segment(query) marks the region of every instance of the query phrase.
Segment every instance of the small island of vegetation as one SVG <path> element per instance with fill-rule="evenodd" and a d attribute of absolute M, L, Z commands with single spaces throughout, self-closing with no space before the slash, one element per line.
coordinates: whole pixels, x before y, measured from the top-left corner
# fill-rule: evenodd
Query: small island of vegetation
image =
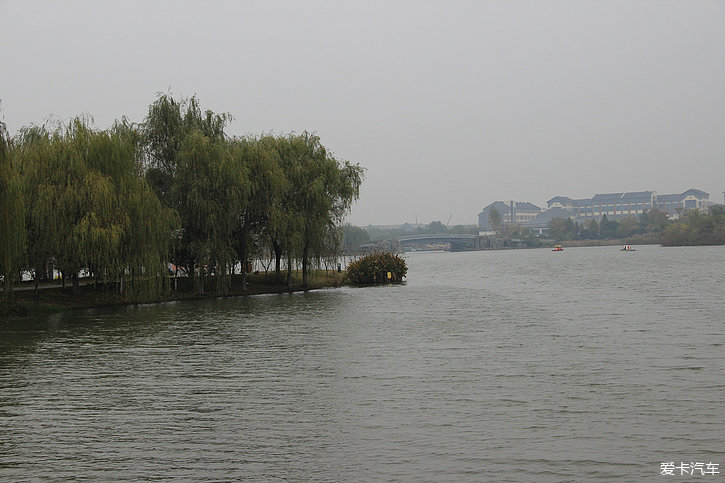
<path fill-rule="evenodd" d="M 402 282 L 407 273 L 407 267 L 404 259 L 396 254 L 384 252 L 376 252 L 351 261 L 348 265 L 344 282 L 355 285 L 367 285 L 387 283 L 395 283 Z"/>

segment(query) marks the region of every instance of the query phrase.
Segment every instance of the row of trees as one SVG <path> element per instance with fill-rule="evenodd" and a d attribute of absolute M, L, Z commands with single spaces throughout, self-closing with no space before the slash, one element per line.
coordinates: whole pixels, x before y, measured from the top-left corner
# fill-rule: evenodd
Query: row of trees
<path fill-rule="evenodd" d="M 585 223 L 574 222 L 571 218 L 554 218 L 548 223 L 549 235 L 553 238 L 559 240 L 595 240 L 627 237 L 636 234 L 641 234 L 661 231 L 667 222 L 667 213 L 654 208 L 640 217 L 629 217 L 621 221 L 609 220 L 605 213 L 600 220 L 592 219 Z M 495 230 L 505 236 L 517 236 L 530 239 L 530 232 L 516 224 L 504 224 L 501 214 L 493 207 L 489 214 L 489 223 Z"/>
<path fill-rule="evenodd" d="M 667 225 L 664 229 L 661 235 L 661 241 L 664 246 L 687 245 L 720 245 L 725 244 L 725 206 L 711 206 L 708 213 L 703 213 L 697 210 L 691 210 L 684 213 L 678 221 Z"/>
<path fill-rule="evenodd" d="M 598 240 L 605 239 L 626 238 L 637 234 L 660 233 L 668 223 L 668 216 L 666 212 L 656 209 L 652 209 L 638 217 L 632 216 L 619 220 L 610 220 L 605 213 L 600 220 L 592 219 L 582 223 L 576 222 L 569 218 L 554 218 L 548 224 L 550 237 L 560 240 Z"/>
<path fill-rule="evenodd" d="M 216 293 L 227 293 L 236 266 L 246 267 L 253 256 L 273 257 L 277 278 L 282 280 L 282 260 L 286 261 L 287 283 L 291 284 L 291 268 L 299 262 L 306 287 L 310 267 L 325 257 L 336 257 L 341 241 L 340 223 L 358 196 L 364 170 L 358 165 L 336 159 L 312 133 L 231 137 L 225 131 L 232 116 L 201 110 L 197 98 L 178 99 L 164 93 L 151 106 L 143 123 L 136 125 L 123 119 L 104 131 L 91 129 L 89 118 L 78 117 L 66 125 L 24 127 L 17 136 L 10 139 L 4 125 L 0 125 L 0 269 L 7 297 L 11 296 L 13 283 L 24 270 L 38 281 L 51 275 L 54 268 L 73 280 L 76 289 L 81 272 L 92 275 L 95 280 L 114 281 L 120 292 L 130 296 L 141 291 L 153 293 L 167 288 L 167 262 L 171 262 L 190 277 L 195 292 L 204 292 L 213 277 Z"/>
<path fill-rule="evenodd" d="M 579 223 L 570 219 L 556 218 L 549 223 L 549 233 L 551 237 L 560 240 L 577 240 L 622 239 L 637 235 L 653 234 L 664 245 L 684 245 L 725 244 L 725 212 L 722 206 L 714 205 L 707 213 L 696 210 L 689 210 L 681 213 L 678 220 L 670 220 L 667 213 L 661 210 L 653 209 L 637 217 L 628 217 L 621 220 L 609 220 L 605 213 L 599 222 L 595 218 L 585 223 Z"/>
<path fill-rule="evenodd" d="M 343 226 L 343 249 L 348 253 L 356 253 L 362 244 L 417 234 L 478 234 L 478 229 L 477 225 L 460 225 L 448 226 L 439 221 L 434 221 L 426 225 L 417 225 L 405 224 L 395 227 L 377 227 L 369 226 L 364 228 L 355 226 L 348 224 Z"/>
<path fill-rule="evenodd" d="M 632 216 L 619 220 L 610 220 L 605 213 L 600 219 L 592 219 L 582 223 L 574 221 L 570 218 L 554 218 L 548 224 L 549 236 L 557 240 L 595 240 L 628 238 L 637 235 L 647 235 L 647 239 L 658 240 L 664 245 L 682 245 L 725 244 L 725 210 L 722 206 L 714 205 L 706 213 L 698 210 L 690 210 L 681 212 L 678 220 L 670 220 L 667 212 L 654 208 L 636 217 Z M 500 235 L 506 238 L 519 237 L 527 240 L 530 246 L 536 246 L 536 240 L 533 240 L 530 231 L 517 224 L 504 224 L 501 214 L 493 207 L 489 214 L 489 222 Z"/>

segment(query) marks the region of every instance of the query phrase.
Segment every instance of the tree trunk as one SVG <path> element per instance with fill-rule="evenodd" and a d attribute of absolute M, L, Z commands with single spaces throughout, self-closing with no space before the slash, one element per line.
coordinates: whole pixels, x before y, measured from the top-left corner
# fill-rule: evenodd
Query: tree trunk
<path fill-rule="evenodd" d="M 302 260 L 302 286 L 304 290 L 308 290 L 308 259 L 309 245 L 306 241 L 303 249 Z"/>
<path fill-rule="evenodd" d="M 12 277 L 10 277 L 10 273 L 5 272 L 4 277 L 4 294 L 6 302 L 10 302 L 13 298 L 14 292 L 14 285 Z"/>
<path fill-rule="evenodd" d="M 291 292 L 293 291 L 293 287 L 291 278 L 292 264 L 292 258 L 291 254 L 292 253 L 288 254 L 287 267 L 287 283 L 288 291 Z"/>
<path fill-rule="evenodd" d="M 281 261 L 282 251 L 280 245 L 276 241 L 272 241 L 272 245 L 275 255 L 275 273 L 276 279 L 279 283 L 281 280 Z"/>
<path fill-rule="evenodd" d="M 196 293 L 196 278 L 195 263 L 192 259 L 189 265 L 188 276 L 191 287 L 192 293 Z"/>
<path fill-rule="evenodd" d="M 199 280 L 199 294 L 204 294 L 204 285 L 206 273 L 204 266 L 200 266 L 199 273 L 198 282 Z"/>
<path fill-rule="evenodd" d="M 79 277 L 77 273 L 72 276 L 73 285 L 72 289 L 72 293 L 76 295 L 80 293 L 80 290 Z"/>
<path fill-rule="evenodd" d="M 245 236 L 242 236 L 242 239 L 240 243 L 240 254 L 241 264 L 242 286 L 242 291 L 245 296 L 247 293 L 247 266 L 248 262 L 247 257 L 247 241 Z"/>

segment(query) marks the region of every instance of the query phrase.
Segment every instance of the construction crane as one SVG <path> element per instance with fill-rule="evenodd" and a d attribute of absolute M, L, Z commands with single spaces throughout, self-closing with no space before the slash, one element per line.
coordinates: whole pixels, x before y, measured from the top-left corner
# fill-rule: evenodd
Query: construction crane
<path fill-rule="evenodd" d="M 450 222 L 452 217 L 452 214 L 451 214 L 448 219 L 447 223 L 446 224 L 446 228 L 448 228 Z"/>

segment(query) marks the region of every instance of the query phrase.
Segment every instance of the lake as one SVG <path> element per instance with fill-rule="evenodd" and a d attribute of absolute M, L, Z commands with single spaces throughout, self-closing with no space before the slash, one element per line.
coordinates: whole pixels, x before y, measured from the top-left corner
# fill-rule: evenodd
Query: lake
<path fill-rule="evenodd" d="M 662 462 L 719 464 L 717 476 L 692 476 L 700 481 L 720 481 L 725 465 L 725 247 L 640 247 L 634 253 L 608 247 L 440 253 L 406 253 L 409 270 L 405 285 L 321 290 L 312 292 L 74 311 L 40 319 L 0 321 L 0 481 L 61 479 L 120 480 L 389 481 L 662 481 Z"/>

